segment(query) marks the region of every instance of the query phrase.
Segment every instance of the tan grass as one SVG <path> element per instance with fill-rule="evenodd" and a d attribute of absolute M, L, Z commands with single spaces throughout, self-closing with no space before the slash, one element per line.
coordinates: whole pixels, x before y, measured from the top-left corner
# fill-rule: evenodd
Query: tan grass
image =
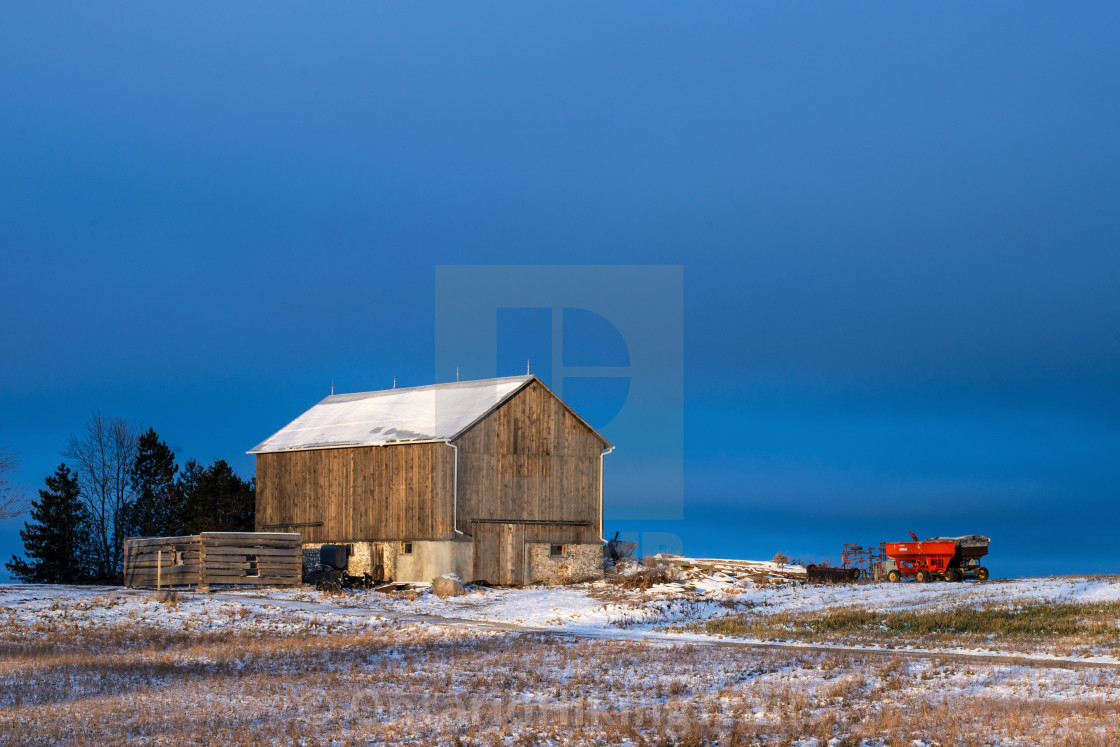
<path fill-rule="evenodd" d="M 910 744 L 915 738 L 947 744 L 1045 744 L 1100 745 L 1120 743 L 1120 672 L 1056 670 L 865 657 L 840 653 L 788 653 L 470 631 L 352 617 L 347 624 L 329 615 L 310 616 L 250 602 L 225 602 L 186 595 L 154 595 L 138 598 L 147 624 L 113 609 L 122 600 L 112 595 L 60 602 L 50 614 L 0 617 L 0 744 L 179 744 L 662 745 L 785 745 L 815 737 L 818 744 Z"/>
<path fill-rule="evenodd" d="M 813 612 L 759 614 L 752 610 L 682 626 L 687 630 L 718 635 L 776 640 L 794 639 L 814 642 L 876 644 L 883 645 L 978 646 L 1021 652 L 1042 652 L 1060 655 L 1120 655 L 1120 602 L 1082 603 L 1050 603 L 1033 601 L 1016 607 L 998 606 L 950 607 L 942 609 L 882 612 L 862 607 L 842 607 Z"/>
<path fill-rule="evenodd" d="M 245 607 L 229 604 L 216 619 L 230 620 L 230 626 L 196 632 L 126 625 L 77 629 L 62 623 L 32 631 L 0 625 L 0 742 L 7 744 L 280 744 L 646 744 L 650 745 L 785 744 L 815 736 L 819 742 L 905 744 L 916 738 L 935 739 L 943 744 L 980 744 L 1002 739 L 1027 744 L 1105 745 L 1120 739 L 1117 673 L 1069 672 L 1045 687 L 1027 670 L 860 658 L 838 654 L 794 654 L 457 631 L 384 623 L 362 630 L 320 634 L 310 629 L 287 635 L 233 628 Z M 982 688 L 995 680 L 1014 694 L 949 699 L 950 684 Z M 1083 694 L 1074 700 L 1056 701 L 1055 696 L 1072 690 Z"/>

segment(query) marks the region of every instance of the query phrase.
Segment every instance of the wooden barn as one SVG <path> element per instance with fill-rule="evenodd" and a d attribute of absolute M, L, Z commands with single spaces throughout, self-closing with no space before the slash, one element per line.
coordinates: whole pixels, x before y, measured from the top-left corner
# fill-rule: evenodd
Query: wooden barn
<path fill-rule="evenodd" d="M 351 545 L 350 574 L 370 573 L 375 580 L 427 581 L 446 573 L 502 585 L 585 580 L 602 576 L 603 458 L 614 447 L 533 375 L 329 396 L 248 453 L 257 455 L 256 530 L 301 532 L 306 565 L 315 564 L 322 543 Z"/>

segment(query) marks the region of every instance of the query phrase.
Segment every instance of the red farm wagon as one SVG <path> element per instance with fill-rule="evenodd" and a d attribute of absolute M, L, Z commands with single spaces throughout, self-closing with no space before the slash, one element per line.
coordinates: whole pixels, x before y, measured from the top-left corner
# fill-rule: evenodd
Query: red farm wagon
<path fill-rule="evenodd" d="M 882 561 L 881 572 L 893 583 L 908 577 L 920 582 L 941 579 L 952 582 L 972 577 L 984 582 L 989 576 L 988 569 L 980 564 L 980 559 L 987 554 L 990 541 L 988 537 L 977 535 L 958 537 L 936 537 L 921 541 L 911 532 L 912 542 L 883 543 L 883 554 L 887 557 Z"/>

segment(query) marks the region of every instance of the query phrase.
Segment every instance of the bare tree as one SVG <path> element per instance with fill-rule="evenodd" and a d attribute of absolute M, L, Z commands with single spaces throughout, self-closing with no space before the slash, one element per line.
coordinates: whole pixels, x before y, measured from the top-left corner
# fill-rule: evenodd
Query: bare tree
<path fill-rule="evenodd" d="M 83 500 L 90 514 L 93 537 L 94 561 L 97 574 L 105 578 L 113 578 L 120 572 L 127 512 L 132 499 L 130 472 L 135 462 L 137 452 L 138 430 L 125 419 L 108 417 L 99 412 L 94 412 L 87 423 L 85 435 L 71 436 L 63 456 L 75 462 Z"/>
<path fill-rule="evenodd" d="M 14 478 L 19 470 L 18 461 L 14 453 L 6 447 L 0 447 L 0 520 L 13 518 L 25 512 L 29 506 L 22 490 Z"/>

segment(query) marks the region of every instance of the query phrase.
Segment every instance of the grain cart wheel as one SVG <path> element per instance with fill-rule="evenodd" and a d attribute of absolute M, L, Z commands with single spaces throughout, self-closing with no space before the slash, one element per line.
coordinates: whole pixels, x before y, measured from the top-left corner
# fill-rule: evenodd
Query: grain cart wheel
<path fill-rule="evenodd" d="M 901 575 L 899 571 L 891 569 L 889 572 L 887 577 L 889 582 L 895 583 L 900 581 Z"/>
<path fill-rule="evenodd" d="M 930 579 L 928 573 L 923 569 L 918 570 L 915 576 L 915 580 L 920 583 L 927 583 Z"/>
<path fill-rule="evenodd" d="M 961 579 L 961 574 L 959 570 L 955 569 L 950 569 L 946 574 L 946 580 L 949 582 L 959 582 Z"/>
<path fill-rule="evenodd" d="M 981 581 L 987 581 L 989 577 L 989 570 L 985 567 L 980 567 L 977 571 L 977 578 Z"/>

